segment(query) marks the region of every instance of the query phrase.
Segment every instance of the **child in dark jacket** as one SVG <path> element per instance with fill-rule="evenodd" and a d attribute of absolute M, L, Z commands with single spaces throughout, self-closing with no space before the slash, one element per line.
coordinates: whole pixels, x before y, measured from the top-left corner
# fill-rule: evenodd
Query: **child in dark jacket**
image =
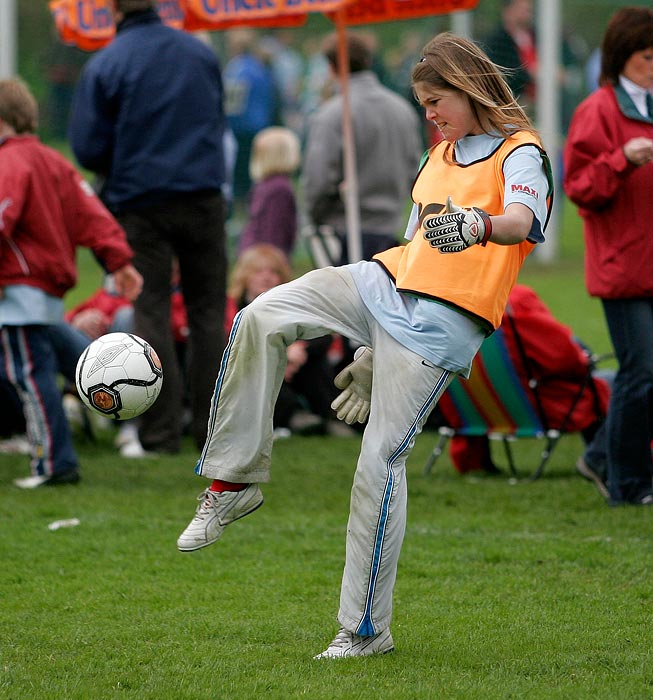
<path fill-rule="evenodd" d="M 38 118 L 36 101 L 25 84 L 18 80 L 2 80 L 0 84 L 0 380 L 8 382 L 20 397 L 31 451 L 31 477 L 15 480 L 17 487 L 28 488 L 78 482 L 79 468 L 57 382 L 58 366 L 50 329 L 63 319 L 63 295 L 75 285 L 77 277 L 75 255 L 78 246 L 89 247 L 107 271 L 112 273 L 119 291 L 132 301 L 140 293 L 142 278 L 131 263 L 133 255 L 124 232 L 71 164 L 57 152 L 43 145 L 35 135 Z"/>

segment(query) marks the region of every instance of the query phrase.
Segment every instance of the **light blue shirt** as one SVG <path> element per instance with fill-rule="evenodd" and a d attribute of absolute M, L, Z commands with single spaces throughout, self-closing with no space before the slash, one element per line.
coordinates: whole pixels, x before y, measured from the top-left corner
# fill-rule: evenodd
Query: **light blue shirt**
<path fill-rule="evenodd" d="M 50 325 L 60 323 L 64 313 L 64 305 L 62 299 L 48 294 L 39 288 L 27 285 L 9 285 L 3 288 L 3 295 L 0 299 L 0 326 Z"/>
<path fill-rule="evenodd" d="M 396 291 L 394 282 L 379 264 L 368 260 L 348 266 L 363 301 L 370 312 L 382 327 L 401 344 L 440 367 L 469 377 L 473 359 L 486 335 L 485 329 L 474 319 L 445 304 Z M 549 185 L 539 151 L 534 147 L 527 146 L 519 149 L 508 157 L 504 164 L 505 185 L 504 206 L 516 202 L 522 203 L 534 212 L 534 224 L 528 239 L 535 243 L 545 240 L 542 234 L 547 216 L 546 197 Z M 503 140 L 483 134 L 464 138 L 456 143 L 455 155 L 459 163 L 466 164 L 488 156 Z M 417 228 L 417 211 L 414 205 L 406 230 L 406 239 L 411 240 Z M 539 195 L 528 194 L 529 190 Z"/>

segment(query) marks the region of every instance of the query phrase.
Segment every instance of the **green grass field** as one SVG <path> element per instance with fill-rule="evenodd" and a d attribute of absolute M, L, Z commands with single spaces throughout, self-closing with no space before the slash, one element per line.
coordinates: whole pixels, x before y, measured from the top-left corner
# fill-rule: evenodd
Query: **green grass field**
<path fill-rule="evenodd" d="M 460 477 L 444 455 L 429 478 L 421 469 L 436 436 L 422 434 L 408 463 L 409 501 L 408 525 L 395 594 L 394 654 L 376 658 L 316 662 L 311 658 L 334 637 L 350 488 L 359 438 L 295 437 L 275 444 L 271 483 L 264 486 L 264 508 L 230 527 L 220 543 L 193 554 L 179 554 L 174 543 L 194 512 L 196 496 L 206 483 L 192 473 L 197 454 L 188 441 L 179 456 L 137 460 L 121 459 L 112 445 L 113 431 L 100 429 L 96 443 L 77 435 L 84 478 L 79 485 L 28 493 L 14 488 L 12 479 L 27 474 L 27 458 L 0 455 L 0 698 L 46 700 L 206 700 L 381 698 L 391 700 L 459 699 L 636 700 L 653 697 L 653 589 L 651 585 L 653 514 L 649 508 L 607 508 L 591 485 L 575 475 L 573 465 L 582 447 L 577 435 L 563 438 L 542 478 L 534 483 L 512 483 L 505 477 Z M 529 262 L 521 280 L 534 286 L 559 317 L 598 351 L 610 350 L 599 305 L 587 297 L 583 288 L 580 234 L 572 211 L 566 213 L 570 234 L 563 242 L 563 260 L 547 268 Z M 537 444 L 523 440 L 518 451 L 520 462 L 537 460 Z M 97 284 L 97 273 L 81 255 L 82 286 Z M 78 527 L 49 531 L 51 521 L 76 517 Z"/>

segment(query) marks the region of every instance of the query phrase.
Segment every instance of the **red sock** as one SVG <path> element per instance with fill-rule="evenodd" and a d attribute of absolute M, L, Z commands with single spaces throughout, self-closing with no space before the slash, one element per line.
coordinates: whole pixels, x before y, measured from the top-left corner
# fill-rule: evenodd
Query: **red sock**
<path fill-rule="evenodd" d="M 219 492 L 232 491 L 239 491 L 244 489 L 249 485 L 246 483 L 238 483 L 220 480 L 221 479 L 214 479 L 210 487 L 211 491 Z"/>

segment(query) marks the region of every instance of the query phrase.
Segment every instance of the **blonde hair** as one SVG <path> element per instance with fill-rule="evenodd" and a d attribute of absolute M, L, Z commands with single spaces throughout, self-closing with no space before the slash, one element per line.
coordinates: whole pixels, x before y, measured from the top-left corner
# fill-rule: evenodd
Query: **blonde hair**
<path fill-rule="evenodd" d="M 296 171 L 300 164 L 301 148 L 298 136 L 288 128 L 282 127 L 268 127 L 257 133 L 253 142 L 249 168 L 251 177 L 254 182 L 259 182 L 274 174 L 284 174 L 289 175 Z"/>
<path fill-rule="evenodd" d="M 267 263 L 279 276 L 281 284 L 292 280 L 292 271 L 285 253 L 274 245 L 266 243 L 252 245 L 244 250 L 239 257 L 232 271 L 228 292 L 229 296 L 237 300 L 242 299 L 246 294 L 249 278 L 253 271 L 263 263 Z"/>
<path fill-rule="evenodd" d="M 413 68 L 411 78 L 412 84 L 421 83 L 437 88 L 457 90 L 467 95 L 472 109 L 482 129 L 487 133 L 498 133 L 505 138 L 521 129 L 538 135 L 528 116 L 516 100 L 498 66 L 473 42 L 446 31 L 433 38 L 422 50 L 422 58 Z"/>
<path fill-rule="evenodd" d="M 38 125 L 38 106 L 34 97 L 25 83 L 19 79 L 0 80 L 0 119 L 7 123 L 17 134 L 34 133 Z"/>

